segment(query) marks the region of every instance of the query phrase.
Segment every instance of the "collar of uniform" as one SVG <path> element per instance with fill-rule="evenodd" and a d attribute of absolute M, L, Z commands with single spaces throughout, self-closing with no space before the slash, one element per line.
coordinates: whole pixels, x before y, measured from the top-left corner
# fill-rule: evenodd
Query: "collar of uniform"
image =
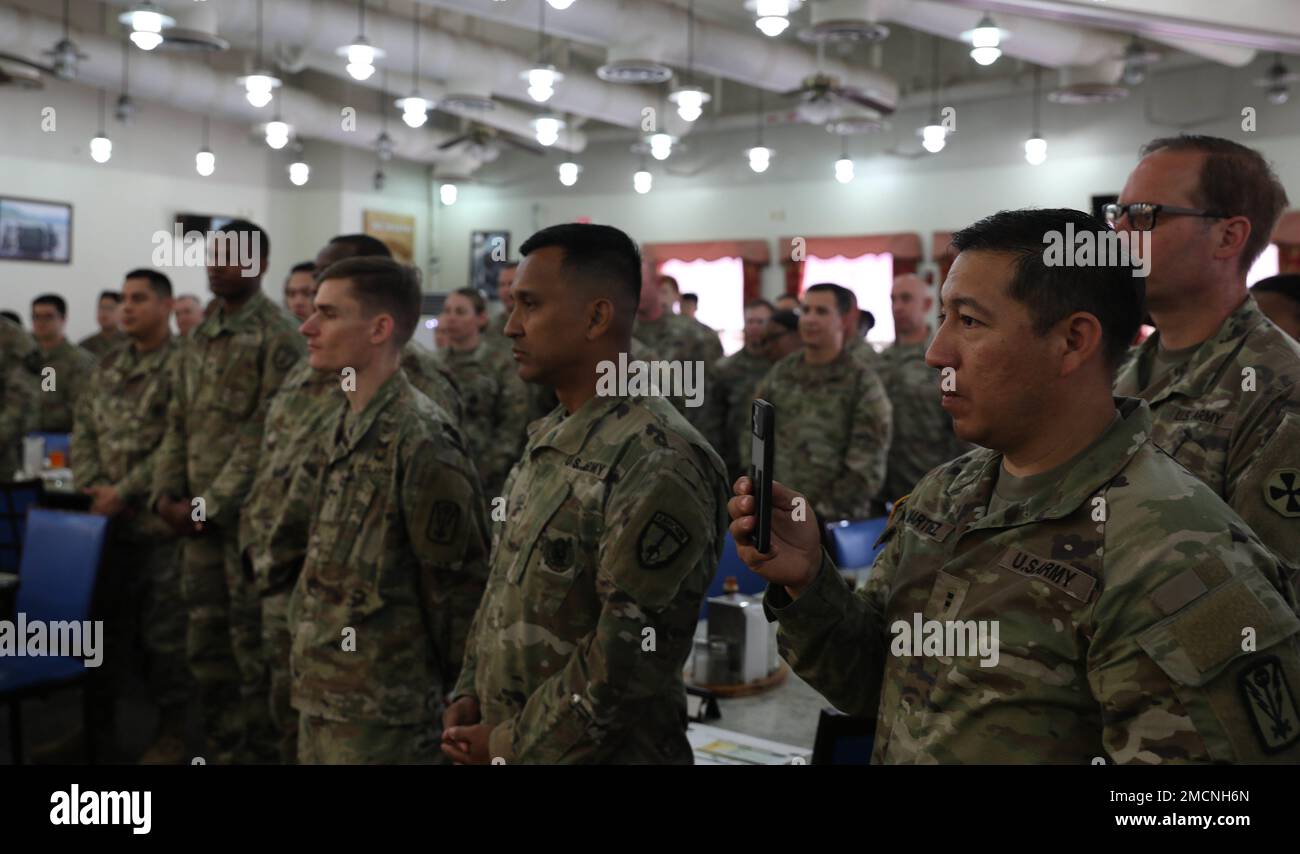
<path fill-rule="evenodd" d="M 479 342 L 474 348 L 464 351 L 458 351 L 449 347 L 446 351 L 446 358 L 448 363 L 460 365 L 478 361 L 485 351 L 486 341 L 480 336 Z"/>
<path fill-rule="evenodd" d="M 331 457 L 331 461 L 351 453 L 378 422 L 379 438 L 382 443 L 388 439 L 395 425 L 394 411 L 389 403 L 400 397 L 408 397 L 413 389 L 403 370 L 398 368 L 380 387 L 360 415 L 355 428 L 350 434 L 345 432 L 340 441 L 336 445 Z M 340 416 L 340 429 L 347 412 L 346 405 Z"/>
<path fill-rule="evenodd" d="M 976 529 L 1011 527 L 1049 519 L 1064 518 L 1072 513 L 1102 486 L 1115 478 L 1149 438 L 1152 423 L 1150 410 L 1146 402 L 1138 398 L 1118 397 L 1113 399 L 1121 418 L 1108 426 L 1101 440 L 1083 457 L 1077 460 L 1057 483 L 1055 489 L 1042 491 L 1026 502 L 1012 505 L 1001 513 L 987 514 L 996 468 L 1002 464 L 1002 454 L 992 454 L 982 466 L 971 466 L 950 485 L 948 495 L 965 508 L 962 519 L 957 524 L 960 533 Z M 980 494 L 969 493 L 973 488 Z"/>
<path fill-rule="evenodd" d="M 533 448 L 551 447 L 567 455 L 573 455 L 581 450 L 590 434 L 604 416 L 620 406 L 626 405 L 635 398 L 613 396 L 607 397 L 595 395 L 573 413 L 563 417 L 563 407 L 542 421 Z M 549 417 L 560 416 L 554 424 L 548 423 Z"/>
<path fill-rule="evenodd" d="M 251 321 L 253 317 L 261 312 L 264 306 L 273 305 L 260 288 L 249 300 L 235 312 L 227 315 L 224 299 L 195 332 L 202 332 L 210 337 L 215 337 L 224 332 L 236 332 L 245 331 L 252 326 Z"/>
<path fill-rule="evenodd" d="M 137 348 L 134 341 L 126 348 L 126 352 L 131 356 L 132 362 L 128 372 L 128 376 L 144 373 L 152 373 L 156 368 L 157 363 L 164 360 L 174 345 L 174 338 L 169 334 L 160 346 L 147 353 L 141 353 Z"/>
<path fill-rule="evenodd" d="M 1175 394 L 1196 398 L 1206 394 L 1218 380 L 1224 366 L 1243 344 L 1246 336 L 1265 319 L 1253 297 L 1248 294 L 1242 304 L 1227 317 L 1216 334 L 1201 344 L 1183 367 L 1174 369 L 1166 385 L 1148 398 L 1153 406 Z M 1139 353 L 1135 365 L 1139 370 L 1143 360 L 1152 358 L 1159 338 L 1158 331 L 1150 336 Z"/>
<path fill-rule="evenodd" d="M 61 341 L 48 351 L 42 351 L 41 355 L 43 359 L 52 359 L 72 351 L 75 346 L 65 336 Z"/>

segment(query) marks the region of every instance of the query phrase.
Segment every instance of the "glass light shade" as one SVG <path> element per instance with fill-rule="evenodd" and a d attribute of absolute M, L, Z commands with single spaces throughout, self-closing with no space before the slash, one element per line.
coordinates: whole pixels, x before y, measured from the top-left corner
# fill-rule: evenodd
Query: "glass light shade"
<path fill-rule="evenodd" d="M 207 177 L 212 175 L 215 169 L 215 155 L 209 149 L 203 149 L 196 154 L 195 159 L 195 166 L 196 170 L 200 176 Z"/>
<path fill-rule="evenodd" d="M 440 200 L 444 206 L 452 206 L 458 201 L 458 188 L 455 184 L 449 183 L 445 183 L 440 186 L 439 191 Z"/>
<path fill-rule="evenodd" d="M 310 168 L 308 164 L 302 161 L 298 161 L 291 164 L 288 168 L 290 181 L 297 186 L 303 186 L 308 182 L 310 174 Z"/>
<path fill-rule="evenodd" d="M 112 157 L 112 143 L 110 139 L 103 135 L 99 135 L 91 140 L 90 145 L 90 154 L 93 160 L 98 163 L 106 163 Z"/>
<path fill-rule="evenodd" d="M 1039 136 L 1026 140 L 1024 147 L 1026 161 L 1032 165 L 1041 165 L 1047 158 L 1047 141 Z"/>
<path fill-rule="evenodd" d="M 763 146 L 758 146 L 747 150 L 749 166 L 755 173 L 762 173 L 769 169 L 772 150 Z"/>
<path fill-rule="evenodd" d="M 835 162 L 835 177 L 838 182 L 848 184 L 854 179 L 854 164 L 852 160 L 847 158 L 841 158 Z"/>
<path fill-rule="evenodd" d="M 633 177 L 633 182 L 634 190 L 640 194 L 646 194 L 652 189 L 653 183 L 653 177 L 651 173 L 645 170 L 638 170 Z"/>
<path fill-rule="evenodd" d="M 576 184 L 581 170 L 580 165 L 574 162 L 564 162 L 559 165 L 558 170 L 559 181 L 566 187 L 570 187 Z"/>

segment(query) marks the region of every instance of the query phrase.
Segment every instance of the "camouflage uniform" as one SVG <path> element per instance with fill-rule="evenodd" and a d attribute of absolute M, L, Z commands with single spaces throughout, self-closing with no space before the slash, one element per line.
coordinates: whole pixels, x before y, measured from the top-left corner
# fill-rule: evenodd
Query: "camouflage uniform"
<path fill-rule="evenodd" d="M 880 376 L 893 409 L 893 429 L 884 488 L 879 496 L 882 502 L 890 502 L 908 494 L 921 477 L 940 464 L 965 453 L 971 446 L 957 438 L 953 431 L 952 419 L 943 408 L 938 371 L 925 364 L 924 357 L 929 342 L 905 344 L 896 342 L 878 356 Z"/>
<path fill-rule="evenodd" d="M 704 437 L 715 449 L 722 444 L 721 433 L 723 427 L 716 417 L 717 409 L 707 405 L 708 397 L 713 393 L 716 380 L 714 373 L 716 362 L 722 358 L 723 352 L 717 334 L 703 325 L 685 316 L 666 312 L 653 322 L 638 317 L 634 327 L 634 340 L 640 342 L 660 360 L 687 362 L 701 362 L 705 368 L 702 380 L 706 404 L 696 407 L 686 406 L 686 398 L 682 396 L 667 397 L 670 401 Z"/>
<path fill-rule="evenodd" d="M 1133 351 L 1115 381 L 1115 394 L 1141 397 L 1150 404 L 1153 414 L 1152 440 L 1211 488 L 1231 506 L 1272 550 L 1285 559 L 1300 560 L 1300 391 L 1300 346 L 1264 316 L 1250 296 L 1227 318 L 1217 334 L 1200 345 L 1186 363 L 1153 383 L 1145 381 L 1160 337 L 1157 331 Z"/>
<path fill-rule="evenodd" d="M 0 479 L 9 480 L 22 465 L 21 450 L 23 436 L 35 429 L 39 383 L 26 368 L 27 357 L 37 349 L 34 339 L 22 328 L 6 318 L 0 318 Z"/>
<path fill-rule="evenodd" d="M 452 425 L 462 430 L 465 415 L 462 396 L 454 376 L 440 362 L 437 355 L 411 340 L 402 349 L 401 366 L 414 387 L 441 407 L 452 420 Z"/>
<path fill-rule="evenodd" d="M 189 612 L 187 652 L 203 704 L 207 734 L 217 752 L 216 761 L 269 761 L 279 756 L 269 715 L 260 625 L 260 606 L 250 566 L 246 565 L 238 545 L 240 505 L 247 499 L 261 450 L 264 421 L 270 400 L 306 350 L 293 320 L 259 291 L 234 313 L 228 313 L 222 300 L 187 338 L 177 361 L 166 436 L 156 465 L 151 506 L 163 495 L 204 499 L 206 526 L 202 535 L 183 540 L 182 589 Z"/>
<path fill-rule="evenodd" d="M 1151 418 L 1145 402 L 1119 398 L 1121 418 L 1044 489 L 994 512 L 988 510 L 1002 456 L 980 448 L 928 474 L 893 515 L 881 539 L 886 541 L 864 589 L 854 596 L 826 554 L 814 583 L 792 603 L 784 588 L 769 588 L 764 605 L 780 623 L 779 644 L 795 670 L 845 713 L 877 716 L 873 763 L 1088 763 L 1098 756 L 1117 763 L 1300 761 L 1300 713 L 1294 687 L 1300 682 L 1300 622 L 1282 591 L 1280 564 L 1233 511 L 1150 442 Z M 979 658 L 933 649 L 911 655 L 897 648 L 896 621 L 913 626 L 918 621 L 998 621 L 997 664 L 981 667 Z M 1252 628 L 1257 651 L 1242 651 L 1246 627 Z"/>
<path fill-rule="evenodd" d="M 487 572 L 488 534 L 482 494 L 457 432 L 399 370 L 378 391 L 359 416 L 341 403 L 330 431 L 330 454 L 322 472 L 306 558 L 290 601 L 292 704 L 301 713 L 299 759 L 305 763 L 430 761 L 439 758 L 438 740 L 444 692 L 456 681 L 471 621 L 482 594 Z M 412 752 L 412 745 L 423 744 L 428 751 Z"/>
<path fill-rule="evenodd" d="M 687 742 L 682 670 L 691 646 L 702 598 L 712 579 L 724 540 L 727 487 L 720 459 L 668 403 L 660 398 L 593 397 L 571 416 L 562 407 L 530 426 L 530 445 L 508 481 L 507 519 L 495 534 L 491 577 L 473 626 L 456 695 L 477 698 L 484 723 L 492 725 L 489 753 L 510 763 L 692 763 L 692 752 Z"/>
<path fill-rule="evenodd" d="M 515 363 L 483 340 L 474 350 L 462 352 L 449 348 L 438 352 L 439 363 L 454 375 L 461 393 L 465 411 L 463 434 L 480 476 L 484 491 L 488 498 L 499 496 L 511 468 L 518 459 L 526 438 L 526 427 L 529 421 L 530 401 L 528 389 L 519 377 Z"/>
<path fill-rule="evenodd" d="M 127 508 L 112 520 L 96 587 L 96 607 L 108 627 L 105 668 L 119 693 L 129 673 L 130 652 L 138 633 L 148 657 L 148 674 L 155 701 L 164 709 L 164 715 L 180 716 L 194 686 L 185 655 L 186 612 L 182 602 L 177 538 L 148 505 L 156 460 L 166 427 L 173 367 L 180 346 L 169 336 L 158 349 L 141 354 L 130 340 L 106 354 L 93 373 L 77 405 L 71 443 L 71 462 L 77 487 L 114 486 Z"/>
<path fill-rule="evenodd" d="M 720 361 L 714 370 L 714 383 L 705 403 L 716 408 L 714 419 L 721 426 L 721 444 L 716 447 L 724 461 L 731 482 L 746 472 L 741 466 L 741 454 L 738 443 L 749 435 L 751 406 L 755 390 L 759 383 L 772 367 L 772 363 L 764 356 L 752 353 L 746 348 Z"/>
<path fill-rule="evenodd" d="M 281 764 L 293 764 L 297 758 L 298 714 L 290 706 L 288 602 L 304 558 L 312 513 L 312 491 L 323 464 L 323 439 L 344 396 L 339 375 L 313 370 L 304 358 L 291 370 L 270 403 L 265 420 L 264 439 L 248 501 L 240 516 L 239 549 L 252 563 L 257 590 L 261 595 L 261 622 L 262 646 L 267 668 L 270 718 L 278 733 Z"/>
<path fill-rule="evenodd" d="M 879 372 L 882 367 L 882 356 L 863 338 L 857 335 L 850 335 L 845 338 L 843 348 L 846 353 L 868 367 Z"/>
<path fill-rule="evenodd" d="M 97 361 L 95 356 L 63 339 L 48 352 L 38 350 L 28 354 L 26 363 L 29 371 L 37 377 L 41 392 L 38 402 L 37 423 L 36 431 L 57 433 L 71 433 L 73 425 L 75 406 Z M 46 391 L 46 381 L 42 375 L 46 367 L 54 368 L 50 380 L 54 387 Z"/>
<path fill-rule="evenodd" d="M 776 441 L 774 455 L 774 478 L 804 494 L 822 521 L 870 517 L 880 510 L 875 499 L 883 485 L 892 432 L 892 407 L 877 373 L 843 351 L 829 364 L 807 365 L 804 350 L 780 359 L 757 387 L 753 396 L 767 400 L 776 407 Z M 739 438 L 742 465 L 747 468 L 752 460 L 748 422 Z"/>
<path fill-rule="evenodd" d="M 129 336 L 115 329 L 110 332 L 100 331 L 80 341 L 78 346 L 94 355 L 97 359 L 102 357 L 119 346 L 127 342 Z"/>

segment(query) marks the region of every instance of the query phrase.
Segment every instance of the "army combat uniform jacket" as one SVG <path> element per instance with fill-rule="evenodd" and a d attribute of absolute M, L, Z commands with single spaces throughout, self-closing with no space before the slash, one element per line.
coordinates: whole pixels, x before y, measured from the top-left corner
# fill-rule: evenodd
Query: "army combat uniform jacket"
<path fill-rule="evenodd" d="M 382 385 L 363 412 L 349 420 L 347 402 L 340 402 L 330 432 L 330 455 L 322 471 L 305 561 L 290 603 L 292 703 L 300 712 L 334 721 L 403 725 L 439 722 L 443 692 L 455 682 L 469 629 L 487 577 L 488 534 L 482 495 L 457 433 L 400 369 Z"/>
<path fill-rule="evenodd" d="M 1117 763 L 1300 761 L 1300 621 L 1282 592 L 1278 561 L 1220 499 L 1150 442 L 1150 415 L 1143 401 L 1118 399 L 1122 417 L 1050 487 L 1027 500 L 987 513 L 1002 455 L 980 448 L 929 473 L 890 518 L 883 549 L 862 592 L 853 595 L 827 556 L 814 583 L 792 603 L 784 588 L 769 588 L 764 605 L 780 621 L 779 644 L 794 669 L 844 712 L 877 717 L 873 763 L 1088 763 L 1098 757 Z M 998 657 L 991 667 L 973 651 L 924 650 L 918 637 L 910 651 L 896 642 L 921 621 L 997 623 Z"/>
<path fill-rule="evenodd" d="M 1142 386 L 1160 338 L 1158 330 L 1133 351 L 1115 381 L 1115 395 L 1141 397 L 1149 403 L 1153 414 L 1152 440 L 1211 488 L 1283 559 L 1300 563 L 1300 346 L 1265 317 L 1250 296 L 1223 323 L 1218 333 L 1200 345 L 1187 362 L 1153 385 Z"/>
<path fill-rule="evenodd" d="M 149 506 L 155 465 L 167 425 L 174 365 L 180 346 L 170 335 L 158 349 L 142 354 L 129 342 L 108 352 L 93 373 L 86 391 L 78 402 L 71 442 L 71 460 L 77 488 L 112 485 L 129 507 L 125 514 L 132 536 L 171 538 L 171 532 Z"/>
<path fill-rule="evenodd" d="M 513 465 L 518 459 L 527 438 L 526 427 L 529 421 L 529 389 L 518 376 L 517 369 L 510 355 L 482 340 L 474 350 L 461 352 L 448 348 L 437 352 L 438 363 L 454 376 L 461 393 L 464 410 L 463 434 L 480 475 L 483 487 L 489 498 L 498 496 Z"/>
<path fill-rule="evenodd" d="M 941 463 L 964 454 L 971 446 L 957 438 L 953 431 L 952 419 L 942 407 L 939 372 L 924 362 L 927 343 L 903 344 L 897 342 L 880 354 L 878 368 L 893 411 L 893 432 L 887 462 L 885 484 L 880 496 L 882 502 L 891 502 L 909 493 L 922 476 Z"/>
<path fill-rule="evenodd" d="M 47 353 L 38 349 L 27 355 L 27 368 L 37 378 L 41 391 L 38 399 L 37 430 L 44 432 L 68 433 L 72 431 L 76 403 L 86 387 L 97 360 L 93 354 L 64 339 Z M 45 368 L 52 368 L 52 373 L 46 378 Z"/>
<path fill-rule="evenodd" d="M 236 536 L 240 505 L 246 500 L 261 449 L 264 422 L 269 403 L 285 376 L 305 353 L 305 344 L 289 316 L 259 291 L 231 315 L 221 301 L 181 345 L 173 380 L 167 430 L 155 468 L 151 508 L 161 495 L 203 497 L 206 520 Z"/>
<path fill-rule="evenodd" d="M 36 428 L 37 395 L 41 394 L 38 382 L 26 368 L 27 356 L 36 350 L 36 343 L 24 329 L 6 318 L 0 317 L 0 479 L 9 480 L 21 465 L 21 439 L 27 433 Z"/>
<path fill-rule="evenodd" d="M 488 753 L 512 763 L 690 763 L 682 669 L 689 653 L 702 599 L 720 557 L 725 527 L 726 486 L 721 461 L 672 406 L 661 398 L 593 397 L 571 415 L 561 407 L 530 426 L 530 443 L 508 482 L 507 518 L 497 533 L 489 585 L 475 620 L 455 696 L 477 697 L 484 723 L 493 725 Z"/>
<path fill-rule="evenodd" d="M 455 378 L 440 362 L 435 354 L 412 340 L 402 347 L 401 366 L 414 387 L 435 403 L 439 405 L 450 418 L 452 426 L 463 431 L 464 410 L 462 396 Z"/>
<path fill-rule="evenodd" d="M 829 364 L 807 365 L 803 350 L 781 358 L 759 384 L 754 396 L 771 402 L 776 409 L 775 479 L 804 494 L 823 521 L 871 517 L 877 495 L 883 486 L 892 432 L 892 407 L 878 375 L 862 361 L 843 351 Z M 745 433 L 738 438 L 742 465 L 749 468 L 752 449 L 746 421 Z"/>

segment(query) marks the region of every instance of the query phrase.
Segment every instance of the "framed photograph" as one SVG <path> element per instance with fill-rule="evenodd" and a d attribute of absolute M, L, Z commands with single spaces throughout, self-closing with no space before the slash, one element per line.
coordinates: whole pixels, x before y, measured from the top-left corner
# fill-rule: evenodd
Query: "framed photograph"
<path fill-rule="evenodd" d="M 70 204 L 5 196 L 0 196 L 0 260 L 61 263 L 70 264 L 71 252 L 73 208 Z"/>
<path fill-rule="evenodd" d="M 471 239 L 470 277 L 470 286 L 476 288 L 488 299 L 496 299 L 496 290 L 498 271 L 509 259 L 509 247 L 510 231 L 473 231 Z"/>

